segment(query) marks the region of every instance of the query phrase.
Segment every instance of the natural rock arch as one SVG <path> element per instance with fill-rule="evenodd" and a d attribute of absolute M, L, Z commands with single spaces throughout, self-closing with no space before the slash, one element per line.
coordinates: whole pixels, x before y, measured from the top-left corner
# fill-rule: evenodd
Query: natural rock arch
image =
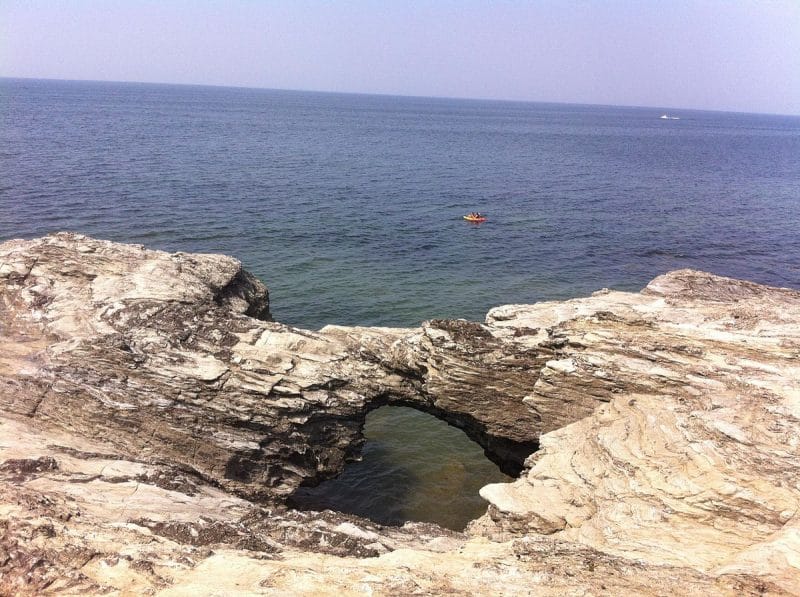
<path fill-rule="evenodd" d="M 0 245 L 0 480 L 5 511 L 0 549 L 13 555 L 1 567 L 3 590 L 107 592 L 117 577 L 145 590 L 164 582 L 155 568 L 177 570 L 171 581 L 184 586 L 209 580 L 208 567 L 227 573 L 231 562 L 237 566 L 236 580 L 258 591 L 266 573 L 274 587 L 316 581 L 327 590 L 346 590 L 355 577 L 386 594 L 417 591 L 492 594 L 502 585 L 518 592 L 596 592 L 653 594 L 667 586 L 676 593 L 797 593 L 798 513 L 798 365 L 800 293 L 684 270 L 658 277 L 640 293 L 602 292 L 580 300 L 494 308 L 484 324 L 434 321 L 412 330 L 330 327 L 314 333 L 252 318 L 267 307 L 265 287 L 243 273 L 236 259 L 215 255 L 168 254 L 66 234 L 29 241 L 9 241 Z M 517 481 L 483 487 L 489 514 L 470 529 L 471 538 L 427 524 L 391 530 L 333 513 L 302 513 L 280 505 L 302 480 L 334 475 L 359 446 L 359 426 L 370 407 L 382 402 L 411 403 L 470 429 L 498 459 L 519 462 L 534 441 L 541 444 Z M 297 548 L 339 555 L 371 556 L 369 560 L 337 560 L 337 567 Z M 219 557 L 205 546 L 218 544 L 238 551 Z M 261 557 L 280 550 L 282 561 Z"/>

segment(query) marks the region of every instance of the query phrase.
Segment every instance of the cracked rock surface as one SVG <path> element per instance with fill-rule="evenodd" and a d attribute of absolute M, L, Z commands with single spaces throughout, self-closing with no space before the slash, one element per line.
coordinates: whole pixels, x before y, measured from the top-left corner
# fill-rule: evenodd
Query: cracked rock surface
<path fill-rule="evenodd" d="M 233 258 L 217 255 L 173 254 L 62 233 L 38 239 L 0 243 L 0 594 L 432 594 L 800 594 L 800 294 L 685 269 L 656 278 L 640 294 L 605 291 L 572 301 L 498 307 L 483 322 L 430 321 L 415 329 L 328 327 L 313 332 L 270 321 L 268 291 Z M 467 431 L 503 469 L 520 475 L 516 482 L 483 487 L 488 512 L 461 534 L 418 522 L 390 528 L 336 512 L 297 512 L 284 505 L 297 486 L 335 476 L 360 450 L 366 412 L 383 404 L 400 404 L 422 409 Z"/>

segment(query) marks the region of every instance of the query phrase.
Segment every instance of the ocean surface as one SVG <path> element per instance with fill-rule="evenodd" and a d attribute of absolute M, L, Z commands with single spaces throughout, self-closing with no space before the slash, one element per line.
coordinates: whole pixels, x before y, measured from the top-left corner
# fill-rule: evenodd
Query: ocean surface
<path fill-rule="evenodd" d="M 722 113 L 681 110 L 356 95 L 189 86 L 0 79 L 0 240 L 34 237 L 62 229 L 174 251 L 220 252 L 236 256 L 270 288 L 273 317 L 282 322 L 314 329 L 329 323 L 413 327 L 428 318 L 482 319 L 491 306 L 582 296 L 602 287 L 637 290 L 663 271 L 691 267 L 774 285 L 800 288 L 800 117 Z M 417 473 L 389 484 L 403 485 L 403 491 L 384 490 L 364 459 L 359 480 L 373 479 L 369 492 L 386 491 L 383 503 L 405 494 L 424 504 L 443 491 L 424 487 L 434 473 Z M 465 450 L 434 448 L 435 427 L 417 436 L 420 463 L 458 462 Z M 395 503 L 396 509 L 371 515 L 427 519 L 425 513 Z M 477 225 L 462 221 L 462 214 L 475 210 L 488 214 L 488 222 Z M 478 448 L 463 467 L 470 472 L 483 457 Z M 424 415 L 413 413 L 410 419 L 422 430 Z M 391 409 L 371 416 L 398 417 Z"/>

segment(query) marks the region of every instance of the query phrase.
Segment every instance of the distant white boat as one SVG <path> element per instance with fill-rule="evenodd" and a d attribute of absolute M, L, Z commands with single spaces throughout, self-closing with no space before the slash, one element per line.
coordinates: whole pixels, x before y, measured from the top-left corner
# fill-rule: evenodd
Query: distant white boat
<path fill-rule="evenodd" d="M 681 118 L 676 116 L 671 116 L 667 114 L 664 114 L 660 116 L 660 119 L 677 120 L 678 120 Z"/>

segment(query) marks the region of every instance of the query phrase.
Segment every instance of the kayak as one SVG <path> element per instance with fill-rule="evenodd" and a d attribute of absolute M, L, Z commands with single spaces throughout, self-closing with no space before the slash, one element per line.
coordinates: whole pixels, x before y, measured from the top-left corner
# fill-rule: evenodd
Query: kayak
<path fill-rule="evenodd" d="M 479 216 L 465 215 L 464 214 L 463 219 L 472 222 L 484 222 L 488 219 L 484 216 Z"/>

